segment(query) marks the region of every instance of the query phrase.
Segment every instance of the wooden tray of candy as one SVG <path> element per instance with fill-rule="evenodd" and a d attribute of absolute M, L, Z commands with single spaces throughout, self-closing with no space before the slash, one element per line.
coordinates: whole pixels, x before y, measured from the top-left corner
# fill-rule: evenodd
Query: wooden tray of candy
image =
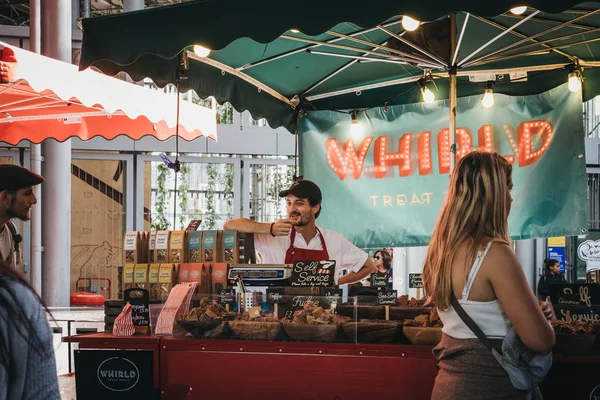
<path fill-rule="evenodd" d="M 411 344 L 416 345 L 429 345 L 434 346 L 438 344 L 441 340 L 442 334 L 442 328 L 434 327 L 425 327 L 403 326 L 403 332 L 406 337 Z"/>
<path fill-rule="evenodd" d="M 212 331 L 221 325 L 227 322 L 221 319 L 209 321 L 208 322 L 200 321 L 178 320 L 176 321 L 177 325 L 183 329 L 188 332 L 195 338 L 202 338 L 206 337 L 208 333 Z"/>
<path fill-rule="evenodd" d="M 338 333 L 339 325 L 335 324 L 327 325 L 323 324 L 293 323 L 283 323 L 283 329 L 288 336 L 294 340 L 303 341 L 320 341 L 329 342 L 334 341 Z"/>
<path fill-rule="evenodd" d="M 280 334 L 281 326 L 281 322 L 266 322 L 244 321 L 230 321 L 229 325 L 233 332 L 238 338 L 248 340 L 276 340 Z"/>
<path fill-rule="evenodd" d="M 344 333 L 351 341 L 361 343 L 389 343 L 400 342 L 403 337 L 401 323 L 397 321 L 375 320 L 362 320 L 357 322 L 353 321 L 342 323 L 342 329 Z"/>
<path fill-rule="evenodd" d="M 358 315 L 355 316 L 355 306 L 350 304 L 344 304 L 337 307 L 336 311 L 339 315 L 359 319 L 385 320 L 385 306 L 367 305 L 357 305 L 356 310 Z M 417 316 L 423 314 L 429 314 L 432 308 L 432 307 L 393 306 L 392 306 L 389 306 L 389 319 L 392 320 L 401 321 L 405 319 L 413 319 Z"/>

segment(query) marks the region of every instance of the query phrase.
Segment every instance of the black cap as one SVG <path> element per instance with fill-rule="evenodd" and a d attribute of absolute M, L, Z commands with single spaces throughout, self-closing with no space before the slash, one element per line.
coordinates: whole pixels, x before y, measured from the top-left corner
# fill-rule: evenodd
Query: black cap
<path fill-rule="evenodd" d="M 290 194 L 292 194 L 299 198 L 311 198 L 315 200 L 320 204 L 322 200 L 322 194 L 320 188 L 316 184 L 311 181 L 305 180 L 298 180 L 292 184 L 289 188 L 280 192 L 279 195 L 281 198 L 285 197 Z"/>
<path fill-rule="evenodd" d="M 0 191 L 5 190 L 16 190 L 40 184 L 45 181 L 43 177 L 26 168 L 13 164 L 0 164 Z"/>

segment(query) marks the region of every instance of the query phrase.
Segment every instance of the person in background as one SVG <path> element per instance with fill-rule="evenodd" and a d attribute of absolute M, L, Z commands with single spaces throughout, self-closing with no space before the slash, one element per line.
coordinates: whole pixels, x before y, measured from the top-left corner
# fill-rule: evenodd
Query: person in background
<path fill-rule="evenodd" d="M 31 218 L 30 211 L 32 206 L 38 202 L 33 191 L 33 186 L 40 184 L 44 181 L 43 177 L 21 166 L 12 164 L 0 164 L 0 260 L 5 260 L 14 269 L 23 273 L 23 266 L 19 243 L 23 238 L 17 233 L 16 225 L 12 222 L 13 217 L 23 221 L 27 221 Z"/>
<path fill-rule="evenodd" d="M 376 251 L 373 258 L 375 265 L 377 268 L 377 272 L 381 273 L 385 273 L 387 275 L 388 287 L 391 288 L 393 284 L 392 257 L 388 250 L 382 249 Z"/>
<path fill-rule="evenodd" d="M 525 346 L 535 353 L 546 354 L 553 349 L 555 338 L 553 329 L 549 321 L 554 317 L 551 304 L 538 302 L 528 283 L 519 261 L 511 247 L 508 232 L 508 217 L 511 209 L 512 167 L 503 157 L 496 153 L 474 151 L 461 158 L 452 173 L 447 194 L 429 245 L 423 271 L 424 290 L 435 304 L 443 325 L 441 342 L 433 349 L 439 368 L 432 394 L 432 400 L 451 399 L 530 399 L 531 393 L 514 388 L 507 373 L 490 351 L 464 322 L 451 305 L 453 295 L 464 310 L 490 340 L 497 345 L 513 327 Z"/>
<path fill-rule="evenodd" d="M 48 311 L 37 293 L 6 261 L 2 260 L 0 264 L 0 400 L 60 400 L 52 334 L 47 317 Z"/>
<path fill-rule="evenodd" d="M 563 284 L 568 283 L 560 271 L 560 264 L 558 260 L 554 259 L 544 259 L 544 266 L 545 272 L 540 278 L 537 289 L 538 295 L 541 300 L 545 300 L 549 295 L 549 289 L 548 285 L 553 284 Z"/>

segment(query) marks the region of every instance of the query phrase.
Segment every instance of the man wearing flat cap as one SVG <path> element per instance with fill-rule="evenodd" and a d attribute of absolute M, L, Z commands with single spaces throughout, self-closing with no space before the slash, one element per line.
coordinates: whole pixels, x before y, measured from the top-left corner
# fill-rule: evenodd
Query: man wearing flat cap
<path fill-rule="evenodd" d="M 17 233 L 16 226 L 11 220 L 17 218 L 23 221 L 27 221 L 31 218 L 30 213 L 32 205 L 36 204 L 37 200 L 32 187 L 43 182 L 44 178 L 26 168 L 17 165 L 9 164 L 0 164 L 0 259 L 5 260 L 15 269 L 22 272 L 22 258 L 19 249 L 19 244 L 22 239 Z"/>
<path fill-rule="evenodd" d="M 239 218 L 227 221 L 224 225 L 224 229 L 233 229 L 242 232 L 255 233 L 255 248 L 262 258 L 262 262 L 266 264 L 292 264 L 298 261 L 309 261 L 336 260 L 335 280 L 337 285 L 350 284 L 360 281 L 376 271 L 376 266 L 366 253 L 355 246 L 337 232 L 317 227 L 316 220 L 321 212 L 322 193 L 319 187 L 313 182 L 306 180 L 298 180 L 287 189 L 280 192 L 279 196 L 286 199 L 288 217 L 271 223 L 258 222 L 243 218 Z M 349 270 L 348 274 L 340 276 L 342 270 Z"/>

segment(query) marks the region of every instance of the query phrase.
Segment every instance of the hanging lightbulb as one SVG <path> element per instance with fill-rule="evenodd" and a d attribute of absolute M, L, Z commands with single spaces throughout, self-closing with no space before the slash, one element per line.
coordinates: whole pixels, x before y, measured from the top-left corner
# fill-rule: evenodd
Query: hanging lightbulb
<path fill-rule="evenodd" d="M 433 92 L 431 92 L 427 86 L 424 86 L 421 90 L 423 99 L 425 103 L 432 103 L 435 99 Z"/>
<path fill-rule="evenodd" d="M 486 108 L 491 108 L 494 104 L 494 99 L 493 90 L 491 89 L 486 89 L 483 96 L 481 101 L 482 105 Z"/>
<path fill-rule="evenodd" d="M 297 29 L 291 29 L 290 32 L 298 34 L 296 33 L 300 33 L 301 32 Z"/>
<path fill-rule="evenodd" d="M 403 28 L 407 31 L 412 31 L 416 30 L 419 26 L 420 25 L 420 21 L 414 19 L 406 15 L 402 17 L 402 23 L 401 21 Z"/>
<path fill-rule="evenodd" d="M 484 94 L 481 100 L 482 105 L 486 108 L 490 108 L 494 105 L 494 101 L 493 86 L 495 82 L 493 81 L 488 81 L 486 84 L 486 88 L 484 92 Z"/>
<path fill-rule="evenodd" d="M 194 45 L 193 48 L 194 53 L 199 57 L 206 57 L 210 54 L 211 50 L 207 48 L 200 45 Z"/>
<path fill-rule="evenodd" d="M 350 133 L 351 137 L 356 138 L 360 137 L 362 133 L 362 127 L 357 117 L 358 113 L 356 110 L 351 113 L 351 122 Z"/>
<path fill-rule="evenodd" d="M 519 7 L 515 7 L 511 9 L 510 8 L 510 12 L 515 15 L 521 15 L 527 10 L 527 6 L 517 6 Z"/>
<path fill-rule="evenodd" d="M 572 72 L 568 74 L 568 87 L 571 92 L 577 92 L 581 90 L 582 85 L 581 80 L 577 73 L 578 72 Z"/>

